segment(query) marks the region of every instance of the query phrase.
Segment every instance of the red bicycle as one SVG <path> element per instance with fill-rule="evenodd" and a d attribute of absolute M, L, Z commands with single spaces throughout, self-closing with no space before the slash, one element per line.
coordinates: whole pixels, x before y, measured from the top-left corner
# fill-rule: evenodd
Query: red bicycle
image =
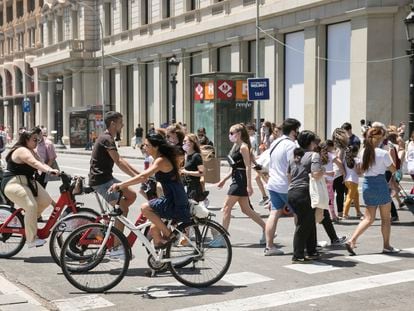
<path fill-rule="evenodd" d="M 75 190 L 79 187 L 79 183 L 82 183 L 82 177 L 72 177 L 62 171 L 60 175 L 63 184 L 60 187 L 60 195 L 53 210 L 51 215 L 43 228 L 38 228 L 37 235 L 40 239 L 44 239 L 48 238 L 54 228 L 55 224 L 61 219 L 61 215 L 66 216 L 71 213 L 80 213 L 95 218 L 101 215 L 93 209 L 83 207 L 83 203 L 76 202 L 74 195 L 82 193 L 84 189 L 83 189 L 78 193 Z M 24 215 L 24 211 L 21 207 L 17 209 L 12 206 L 3 204 L 4 205 L 0 205 L 0 258 L 9 258 L 17 254 L 24 246 L 26 240 L 25 236 Z"/>

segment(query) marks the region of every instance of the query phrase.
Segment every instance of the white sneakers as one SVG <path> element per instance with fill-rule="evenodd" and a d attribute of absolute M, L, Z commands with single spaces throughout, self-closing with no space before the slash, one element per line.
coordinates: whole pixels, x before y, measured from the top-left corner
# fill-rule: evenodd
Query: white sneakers
<path fill-rule="evenodd" d="M 44 245 L 47 241 L 43 239 L 36 238 L 33 242 L 27 242 L 28 248 L 40 247 Z"/>

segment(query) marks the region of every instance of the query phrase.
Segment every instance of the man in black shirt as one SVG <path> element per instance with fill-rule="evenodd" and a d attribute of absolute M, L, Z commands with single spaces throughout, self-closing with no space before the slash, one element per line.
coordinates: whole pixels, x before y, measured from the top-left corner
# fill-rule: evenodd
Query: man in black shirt
<path fill-rule="evenodd" d="M 349 141 L 348 145 L 351 146 L 355 145 L 359 148 L 360 148 L 361 142 L 359 138 L 354 134 L 352 132 L 352 126 L 350 123 L 346 122 L 340 127 L 345 130 L 349 139 Z"/>
<path fill-rule="evenodd" d="M 93 148 L 90 162 L 89 183 L 106 201 L 112 205 L 114 205 L 118 198 L 118 193 L 108 193 L 108 189 L 115 183 L 119 183 L 120 181 L 113 177 L 113 166 L 115 164 L 125 173 L 132 177 L 140 173 L 135 169 L 124 159 L 119 154 L 115 142 L 116 137 L 124 126 L 122 114 L 112 111 L 110 111 L 105 114 L 105 120 L 106 130 L 97 139 Z M 124 216 L 127 216 L 129 206 L 136 200 L 136 192 L 130 187 L 123 189 L 123 198 L 119 204 Z M 120 223 L 116 223 L 116 227 L 122 231 L 124 226 Z"/>
<path fill-rule="evenodd" d="M 135 144 L 134 148 L 138 146 L 138 147 L 142 144 L 143 130 L 143 129 L 139 123 L 137 127 L 135 130 Z"/>

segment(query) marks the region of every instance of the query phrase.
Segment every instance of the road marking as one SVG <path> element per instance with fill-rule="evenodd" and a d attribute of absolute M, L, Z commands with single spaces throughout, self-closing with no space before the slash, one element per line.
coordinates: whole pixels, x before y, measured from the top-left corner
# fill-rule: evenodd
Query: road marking
<path fill-rule="evenodd" d="M 5 294 L 6 295 L 10 295 L 14 294 L 22 297 L 26 299 L 28 303 L 39 306 L 42 304 L 14 284 L 2 276 L 0 276 L 0 287 L 1 293 Z"/>
<path fill-rule="evenodd" d="M 414 254 L 414 248 L 410 248 L 406 249 L 403 249 L 403 251 L 409 252 Z"/>
<path fill-rule="evenodd" d="M 89 295 L 87 296 L 81 296 L 73 298 L 56 300 L 52 301 L 57 307 L 61 311 L 79 311 L 95 309 L 114 306 L 114 304 L 103 298 L 98 295 Z"/>
<path fill-rule="evenodd" d="M 162 285 L 156 285 L 137 288 L 140 293 L 150 296 L 152 298 L 157 298 L 178 297 L 189 296 L 200 293 L 201 291 L 200 289 L 188 287 L 178 282 L 173 282 L 175 283 L 170 283 Z"/>
<path fill-rule="evenodd" d="M 394 257 L 386 255 L 380 254 L 372 254 L 370 255 L 369 255 L 347 256 L 346 258 L 354 261 L 358 261 L 370 264 L 379 264 L 396 261 L 401 260 L 401 258 Z"/>
<path fill-rule="evenodd" d="M 290 290 L 264 295 L 221 302 L 175 310 L 178 311 L 207 311 L 211 310 L 218 311 L 222 310 L 231 311 L 242 311 L 262 309 L 266 308 L 270 309 L 279 306 L 301 302 L 326 297 L 380 287 L 414 281 L 414 269 L 390 273 L 341 281 L 319 285 L 303 288 Z"/>
<path fill-rule="evenodd" d="M 332 271 L 335 270 L 342 269 L 339 267 L 334 267 L 334 266 L 319 262 L 315 262 L 311 264 L 294 264 L 285 266 L 283 267 L 288 268 L 297 271 L 309 274 L 313 274 Z"/>
<path fill-rule="evenodd" d="M 271 281 L 274 279 L 259 274 L 248 272 L 242 272 L 240 273 L 227 274 L 221 279 L 224 281 L 233 285 L 238 286 L 243 286 L 251 284 L 269 281 Z"/>

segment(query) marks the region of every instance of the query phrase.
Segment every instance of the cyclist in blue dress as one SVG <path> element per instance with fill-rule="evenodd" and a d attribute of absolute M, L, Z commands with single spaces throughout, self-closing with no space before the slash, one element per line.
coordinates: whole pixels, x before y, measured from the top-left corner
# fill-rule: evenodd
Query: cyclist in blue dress
<path fill-rule="evenodd" d="M 144 182 L 150 177 L 155 174 L 156 180 L 161 183 L 164 195 L 159 198 L 151 200 L 140 206 L 144 216 L 152 222 L 151 230 L 155 247 L 160 248 L 164 248 L 177 238 L 167 227 L 161 219 L 173 219 L 182 222 L 190 221 L 190 214 L 188 198 L 181 180 L 179 171 L 177 149 L 175 146 L 168 144 L 164 137 L 159 134 L 150 134 L 145 138 L 144 147 L 148 154 L 154 158 L 153 164 L 147 169 L 138 175 L 120 183 L 113 184 L 109 191 L 117 191 L 132 185 Z"/>

